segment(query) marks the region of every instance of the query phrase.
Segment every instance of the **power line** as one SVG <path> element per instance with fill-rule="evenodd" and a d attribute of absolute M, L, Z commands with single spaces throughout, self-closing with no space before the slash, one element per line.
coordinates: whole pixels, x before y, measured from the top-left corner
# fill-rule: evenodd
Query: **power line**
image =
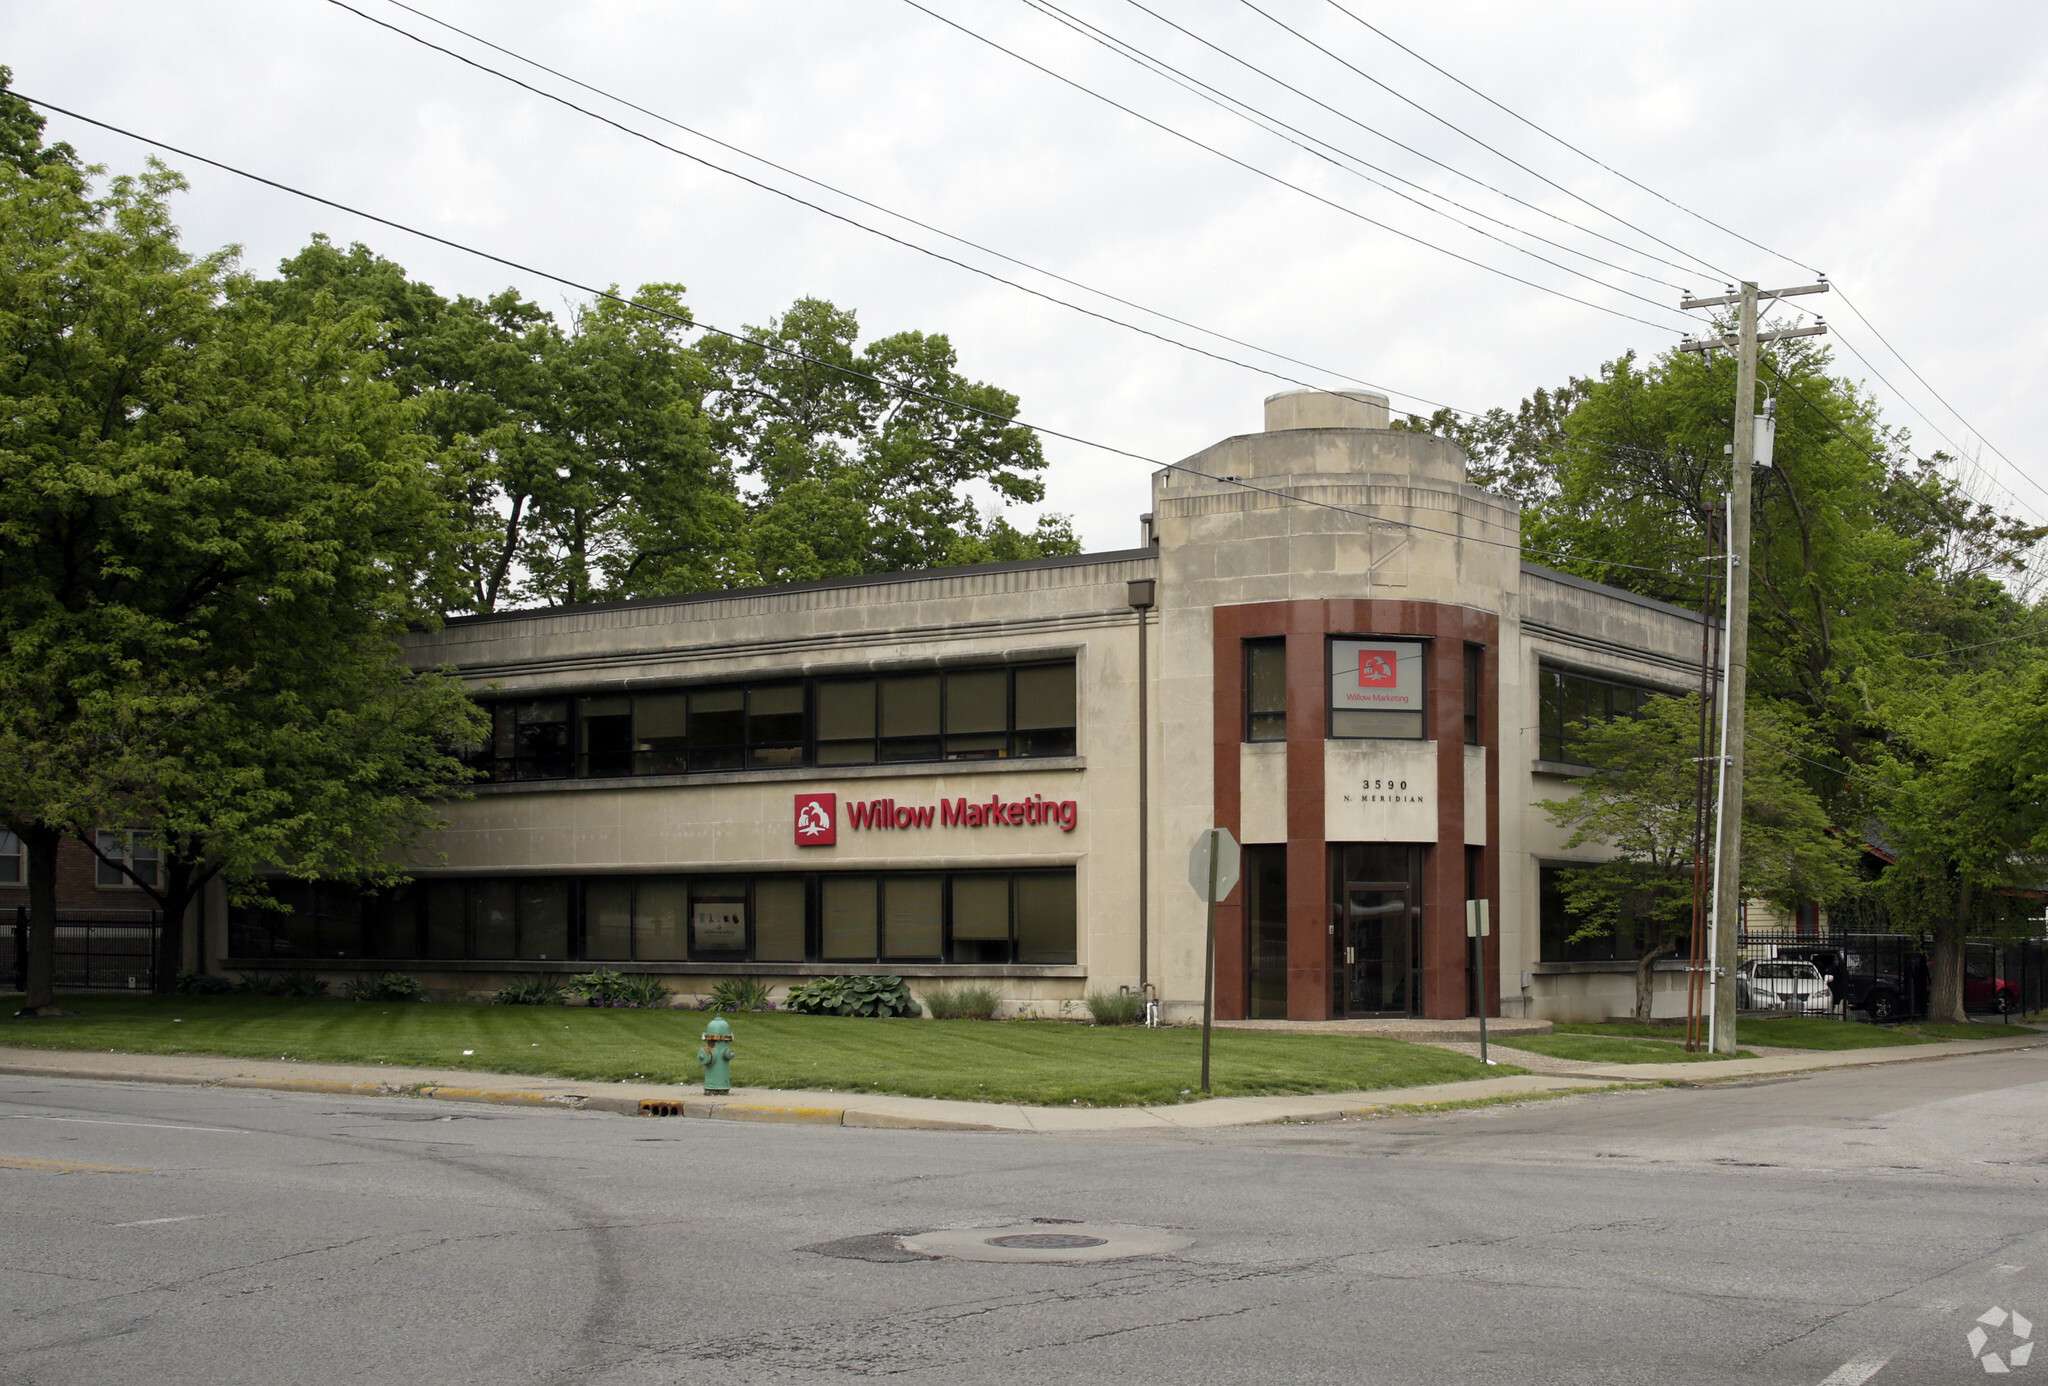
<path fill-rule="evenodd" d="M 1837 284 L 1836 292 L 1846 305 L 1886 348 L 1938 402 L 2019 475 L 2048 496 L 2048 488 L 2018 466 L 1938 392 L 1916 368 L 1904 357 L 1847 296 Z"/>
<path fill-rule="evenodd" d="M 1087 284 L 926 222 L 769 159 L 676 120 L 437 17 L 400 0 L 386 0 L 394 6 L 521 63 L 778 172 L 961 245 L 1128 308 L 1281 361 L 1400 398 L 1467 415 L 1473 412 L 1373 382 L 1248 341 Z M 1295 384 L 1304 383 L 1246 362 L 1231 362 L 1247 369 Z M 1064 300 L 1050 299 L 1062 306 L 1075 307 Z"/>
<path fill-rule="evenodd" d="M 327 0 L 332 5 L 404 38 L 659 148 L 899 246 L 1070 310 L 1209 358 L 1307 388 L 1321 388 L 1315 384 L 1184 341 L 1057 296 L 899 236 L 668 143 L 487 64 L 352 7 L 343 0 Z M 1345 380 L 1356 378 L 1331 371 Z"/>
<path fill-rule="evenodd" d="M 987 409 L 809 355 L 795 347 L 715 325 L 486 250 L 322 196 L 15 90 L 13 96 L 42 108 L 273 189 L 575 291 L 618 303 L 697 331 L 707 332 L 877 385 L 899 397 L 917 399 L 1006 426 L 1015 427 L 1167 471 L 1184 473 L 1290 503 L 1347 515 L 1387 527 L 1546 557 L 1572 559 L 1577 556 L 1531 549 L 1524 545 L 1437 529 L 1229 477 L 1216 477 L 1193 468 Z M 1673 579 L 1685 576 L 1666 569 L 1611 561 L 1607 566 L 1654 573 Z"/>
<path fill-rule="evenodd" d="M 1252 0 L 1238 0 L 1246 7 L 1304 43 L 1329 57 L 1361 78 L 1500 158 L 1585 206 L 1711 271 L 1727 276 L 1728 272 L 1606 209 L 1489 144 L 1360 68 L 1263 9 Z"/>
<path fill-rule="evenodd" d="M 1664 325 L 1555 289 L 1449 249 L 1409 232 L 1403 231 L 1230 154 L 1047 67 L 927 7 L 918 0 L 902 0 L 906 4 L 949 27 L 1077 91 L 1267 181 L 1289 189 L 1341 213 L 1476 268 L 1576 304 L 1661 331 L 1676 331 Z"/>
<path fill-rule="evenodd" d="M 684 132 L 827 191 L 998 258 L 1136 310 L 1275 358 L 1402 398 L 1412 400 L 1474 419 L 1485 417 L 1482 412 L 1462 408 L 1377 384 L 1332 368 L 1297 359 L 1275 350 L 1244 341 L 1117 296 L 1079 281 L 1068 279 L 1056 273 L 930 225 L 800 172 L 769 160 L 618 96 L 609 91 L 540 63 L 502 45 L 445 21 L 400 0 L 386 0 L 396 7 L 522 63 L 676 128 Z M 1258 365 L 1208 351 L 1204 349 L 1094 311 L 998 276 L 890 236 L 885 232 L 873 231 L 879 236 L 984 276 L 1010 287 L 1015 287 L 1047 301 L 1154 338 L 1270 378 L 1309 388 L 1322 388 L 1317 385 Z M 535 93 L 655 145 L 667 151 L 681 154 L 722 172 L 731 172 L 721 166 L 685 153 L 608 119 L 454 52 L 361 12 L 339 0 L 329 0 L 338 7 L 431 49 Z M 1597 440 L 1573 440 L 1574 445 L 1641 457 L 1681 461 L 1694 460 L 1687 456 L 1663 452 L 1634 445 Z M 861 229 L 874 231 L 861 222 L 838 217 Z M 758 187 L 767 187 L 739 174 L 731 175 Z M 809 208 L 815 205 L 800 199 L 792 199 Z M 836 213 L 826 211 L 825 215 L 839 217 Z M 781 195 L 780 190 L 765 188 Z"/>
<path fill-rule="evenodd" d="M 1287 141 L 1357 177 L 1362 178 L 1464 228 L 1496 240 L 1500 238 L 1468 224 L 1398 188 L 1392 188 L 1280 132 L 1286 131 L 1317 144 L 1349 161 L 1472 215 L 1566 253 L 1666 288 L 1681 289 L 1680 285 L 1649 275 L 1541 235 L 1435 191 L 1369 161 L 1227 93 L 1090 22 L 1059 8 L 1048 0 L 1022 0 L 1026 4 L 1057 19 L 1061 23 L 1134 62 L 1149 68 L 1231 113 L 1268 129 Z M 1137 8 L 1279 87 L 1300 97 L 1376 137 L 1428 160 L 1429 156 L 1407 146 L 1336 107 L 1287 82 L 1171 20 L 1131 0 Z M 1502 197 L 1559 220 L 1565 220 L 1489 184 L 1480 184 Z M 1629 292 L 1540 256 L 1534 258 L 1622 293 Z M 1636 253 L 1642 253 L 1567 219 L 1564 223 Z M 1519 253 L 1535 255 L 1525 248 L 1501 241 Z M 1661 301 L 1644 299 L 1661 307 Z"/>
<path fill-rule="evenodd" d="M 1787 263 L 1822 278 L 1820 271 L 1733 230 L 1611 166 L 1456 76 L 1355 13 L 1337 0 L 1325 0 L 1334 9 L 1444 77 L 1517 121 L 1623 181 L 1713 228 Z"/>

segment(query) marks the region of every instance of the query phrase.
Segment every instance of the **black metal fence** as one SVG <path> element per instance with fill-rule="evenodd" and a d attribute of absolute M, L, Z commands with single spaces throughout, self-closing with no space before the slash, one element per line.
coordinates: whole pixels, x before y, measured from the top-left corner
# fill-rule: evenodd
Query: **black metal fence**
<path fill-rule="evenodd" d="M 1924 1016 L 1929 1012 L 1931 939 L 1924 935 L 1744 930 L 1740 931 L 1736 981 L 1740 1008 L 1818 1014 L 1860 1012 L 1875 1020 L 1888 1021 Z M 1965 945 L 1963 1000 L 1966 1012 L 2031 1016 L 2048 1006 L 2048 940 L 1970 940 Z"/>
<path fill-rule="evenodd" d="M 56 986 L 72 990 L 152 990 L 154 981 L 154 963 L 159 925 L 159 913 L 152 910 L 115 910 L 93 911 L 59 910 L 57 921 L 54 964 Z M 0 976 L 9 990 L 21 991 L 27 963 L 27 909 L 18 906 L 6 927 L 7 946 L 0 950 Z"/>

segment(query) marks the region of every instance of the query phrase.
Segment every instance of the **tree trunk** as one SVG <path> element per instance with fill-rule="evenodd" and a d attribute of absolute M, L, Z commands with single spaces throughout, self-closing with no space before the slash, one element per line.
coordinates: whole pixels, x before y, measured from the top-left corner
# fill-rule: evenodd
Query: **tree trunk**
<path fill-rule="evenodd" d="M 1954 913 L 1936 922 L 1929 966 L 1928 1019 L 1933 1023 L 1966 1024 L 1963 981 L 1967 937 L 1973 893 L 1966 883 L 1959 887 Z"/>
<path fill-rule="evenodd" d="M 153 989 L 159 995 L 175 993 L 183 962 L 186 915 L 199 889 L 198 872 L 188 859 L 174 851 L 166 853 L 163 864 L 164 888 L 159 898 L 160 916 L 154 962 Z"/>
<path fill-rule="evenodd" d="M 26 857 L 29 899 L 27 966 L 23 981 L 24 1003 L 17 1016 L 34 1017 L 57 1014 L 54 998 L 54 952 L 56 921 L 56 861 L 60 832 L 40 824 L 23 824 L 16 830 Z"/>
<path fill-rule="evenodd" d="M 1653 1003 L 1654 964 L 1658 961 L 1673 954 L 1680 946 L 1677 937 L 1668 937 L 1662 945 L 1638 958 L 1635 977 L 1636 986 L 1634 1019 L 1640 1023 L 1650 1022 Z"/>

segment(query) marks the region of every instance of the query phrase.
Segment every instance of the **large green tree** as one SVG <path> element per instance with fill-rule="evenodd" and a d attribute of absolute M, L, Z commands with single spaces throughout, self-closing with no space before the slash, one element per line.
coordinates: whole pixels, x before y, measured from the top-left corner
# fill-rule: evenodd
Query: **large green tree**
<path fill-rule="evenodd" d="M 2024 667 L 1955 676 L 1932 694 L 1921 694 L 1876 768 L 1883 777 L 1867 798 L 1880 822 L 1891 864 L 1850 901 L 1851 907 L 1874 907 L 1877 919 L 1926 929 L 1931 936 L 1929 1013 L 1937 1020 L 1963 1022 L 1965 942 L 1970 935 L 2038 931 L 2040 890 L 2048 884 L 2048 658 L 2038 657 Z"/>
<path fill-rule="evenodd" d="M 1654 965 L 1689 939 L 1695 884 L 1695 828 L 1700 801 L 1698 766 L 1699 697 L 1650 698 L 1637 717 L 1572 725 L 1579 753 L 1598 769 L 1567 796 L 1541 805 L 1553 821 L 1573 831 L 1567 847 L 1602 846 L 1615 854 L 1605 862 L 1562 873 L 1564 898 L 1576 921 L 1571 942 L 1622 936 L 1637 943 L 1635 1017 L 1649 1020 Z M 1851 885 L 1853 853 L 1835 832 L 1819 798 L 1795 771 L 1797 764 L 1786 752 L 1804 735 L 1797 714 L 1762 701 L 1751 708 L 1751 730 L 1773 753 L 1752 755 L 1744 786 L 1742 855 L 1739 877 L 1744 899 L 1763 899 L 1788 910 L 1807 901 L 1839 894 Z"/>
<path fill-rule="evenodd" d="M 382 380 L 364 347 L 375 321 L 327 300 L 303 322 L 280 322 L 235 271 L 228 251 L 195 258 L 181 249 L 167 202 L 183 183 L 158 165 L 94 192 L 63 164 L 0 167 L 0 409 L 11 422 L 0 442 L 0 815 L 28 846 L 32 925 L 27 1010 L 51 1004 L 55 839 L 118 825 L 155 837 L 164 855 L 164 983 L 174 974 L 186 904 L 209 876 L 226 870 L 241 886 L 265 863 L 317 874 L 386 874 L 385 858 L 430 819 L 423 798 L 465 778 L 448 748 L 473 730 L 475 715 L 451 681 L 403 672 L 396 638 L 444 605 L 453 527 L 413 410 Z"/>
<path fill-rule="evenodd" d="M 711 337 L 701 347 L 713 377 L 707 404 L 716 440 L 744 485 L 749 521 L 736 563 L 745 580 L 772 582 L 933 567 L 999 552 L 1029 557 L 1076 550 L 1070 529 L 1056 516 L 1024 534 L 980 510 L 1042 500 L 1044 457 L 1035 433 L 1015 421 L 1017 397 L 959 374 L 955 352 L 946 337 L 906 331 L 859 346 L 856 315 L 822 300 L 800 299 L 786 314 L 742 339 Z"/>

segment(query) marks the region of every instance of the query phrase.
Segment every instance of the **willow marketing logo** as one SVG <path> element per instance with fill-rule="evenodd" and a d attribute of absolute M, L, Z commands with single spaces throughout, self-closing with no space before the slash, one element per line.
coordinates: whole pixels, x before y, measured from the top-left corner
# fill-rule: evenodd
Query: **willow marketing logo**
<path fill-rule="evenodd" d="M 2031 1340 L 2033 1323 L 2020 1314 L 1994 1306 L 1978 1317 L 1965 1339 L 1972 1356 L 1987 1374 L 2005 1374 L 2029 1364 L 2034 1344 Z"/>
<path fill-rule="evenodd" d="M 837 818 L 836 793 L 798 793 L 794 800 L 794 841 L 797 846 L 836 846 Z"/>

